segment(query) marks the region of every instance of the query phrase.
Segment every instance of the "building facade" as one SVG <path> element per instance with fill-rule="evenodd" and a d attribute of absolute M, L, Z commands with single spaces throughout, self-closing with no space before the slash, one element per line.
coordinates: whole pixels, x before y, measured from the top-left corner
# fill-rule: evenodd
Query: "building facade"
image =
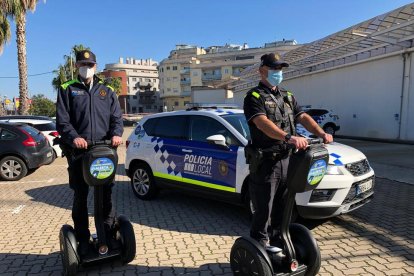
<path fill-rule="evenodd" d="M 258 62 L 263 54 L 274 52 L 284 53 L 299 47 L 295 40 L 284 40 L 265 44 L 264 47 L 256 48 L 249 48 L 247 44 L 239 45 L 227 44 L 223 46 L 211 46 L 206 48 L 190 45 L 177 45 L 175 50 L 172 50 L 168 58 L 161 61 L 159 68 L 160 84 L 160 96 L 164 103 L 164 110 L 179 110 L 185 108 L 185 104 L 191 102 L 191 88 L 196 87 L 227 88 L 235 79 L 239 79 L 244 69 Z"/>
<path fill-rule="evenodd" d="M 158 67 L 158 63 L 150 59 L 142 59 L 126 58 L 125 60 L 121 57 L 118 63 L 106 64 L 103 73 L 106 77 L 114 77 L 121 78 L 122 87 L 122 91 L 119 97 L 121 108 L 125 114 L 144 113 L 152 113 L 162 111 L 163 106 L 160 98 L 159 89 Z"/>

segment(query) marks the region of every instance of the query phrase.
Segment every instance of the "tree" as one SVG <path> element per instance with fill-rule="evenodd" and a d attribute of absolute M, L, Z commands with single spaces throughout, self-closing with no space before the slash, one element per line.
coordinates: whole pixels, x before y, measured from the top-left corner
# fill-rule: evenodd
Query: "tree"
<path fill-rule="evenodd" d="M 16 31 L 17 53 L 18 59 L 19 81 L 19 97 L 21 103 L 19 107 L 19 114 L 27 114 L 29 107 L 28 87 L 27 74 L 26 46 L 26 13 L 30 11 L 34 12 L 37 4 L 39 0 L 1 0 L 0 8 L 0 12 L 2 17 L 8 17 L 14 19 L 16 26 Z M 4 42 L 0 45 L 4 45 L 5 40 Z"/>
<path fill-rule="evenodd" d="M 90 48 L 86 47 L 81 44 L 79 45 L 74 45 L 70 51 L 70 55 L 64 55 L 64 63 L 63 65 L 59 65 L 58 69 L 54 72 L 56 72 L 56 76 L 52 81 L 52 85 L 57 92 L 62 84 L 76 77 L 78 72 L 77 71 L 75 65 L 75 57 L 77 52 L 83 50 L 90 50 Z"/>
<path fill-rule="evenodd" d="M 9 41 L 11 36 L 10 29 L 10 25 L 5 15 L 2 10 L 1 5 L 0 7 L 0 54 L 2 53 L 4 44 L 8 42 Z"/>
<path fill-rule="evenodd" d="M 54 117 L 56 116 L 56 107 L 55 103 L 51 100 L 47 98 L 46 98 L 43 94 L 33 95 L 30 110 L 30 114 L 35 115 L 45 116 Z"/>
<path fill-rule="evenodd" d="M 107 85 L 111 86 L 114 90 L 117 96 L 119 96 L 122 90 L 122 87 L 121 78 L 113 77 L 106 77 L 102 74 L 99 74 L 98 77 L 102 79 L 106 85 Z"/>

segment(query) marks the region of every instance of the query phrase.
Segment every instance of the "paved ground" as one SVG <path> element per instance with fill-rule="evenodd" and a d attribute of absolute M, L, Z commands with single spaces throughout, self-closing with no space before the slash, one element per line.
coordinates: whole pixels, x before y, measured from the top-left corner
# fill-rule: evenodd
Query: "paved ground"
<path fill-rule="evenodd" d="M 131 190 L 127 177 L 122 175 L 123 167 L 121 164 L 116 180 L 117 184 L 114 189 L 114 199 L 118 213 L 127 215 L 133 223 L 137 241 L 137 255 L 135 261 L 124 267 L 118 262 L 90 267 L 86 270 L 81 271 L 81 275 L 111 274 L 117 275 L 230 275 L 229 256 L 230 248 L 237 237 L 248 233 L 249 223 L 241 209 L 235 206 L 192 197 L 169 191 L 161 193 L 158 199 L 147 203 L 136 199 Z M 307 222 L 318 241 L 323 259 L 320 275 L 414 275 L 414 186 L 382 178 L 377 178 L 375 200 L 349 215 L 345 215 L 331 220 Z M 63 159 L 58 159 L 51 165 L 45 166 L 18 182 L 0 182 L 0 215 L 2 226 L 0 233 L 0 275 L 60 275 L 62 271 L 59 249 L 58 233 L 62 224 L 67 223 L 71 224 L 71 201 L 72 193 L 67 184 L 66 164 Z M 119 148 L 121 162 L 124 148 Z"/>

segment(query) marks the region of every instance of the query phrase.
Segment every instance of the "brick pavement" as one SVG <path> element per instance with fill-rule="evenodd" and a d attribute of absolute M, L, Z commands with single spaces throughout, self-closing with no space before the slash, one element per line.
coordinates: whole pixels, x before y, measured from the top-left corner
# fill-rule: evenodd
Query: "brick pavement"
<path fill-rule="evenodd" d="M 118 169 L 117 184 L 114 189 L 114 199 L 118 213 L 127 215 L 133 223 L 137 241 L 137 256 L 133 262 L 125 266 L 118 262 L 91 267 L 80 271 L 82 275 L 230 275 L 229 255 L 232 244 L 237 237 L 248 233 L 249 223 L 240 207 L 181 194 L 173 191 L 163 191 L 155 201 L 139 201 L 132 193 L 128 178 L 121 173 L 123 166 Z M 322 264 L 320 275 L 414 275 L 414 186 L 378 178 L 376 184 L 376 196 L 372 202 L 348 215 L 344 215 L 330 220 L 305 222 L 314 234 L 321 248 Z M 61 275 L 62 267 L 59 252 L 58 232 L 62 224 L 67 223 L 72 224 L 70 211 L 72 192 L 68 187 L 65 161 L 59 157 L 52 165 L 42 167 L 37 171 L 18 182 L 0 182 L 0 212 L 2 228 L 0 232 L 0 275 Z M 120 148 L 120 159 L 122 163 L 124 149 Z M 90 213 L 94 212 L 91 199 Z M 92 215 L 90 221 L 93 229 Z"/>

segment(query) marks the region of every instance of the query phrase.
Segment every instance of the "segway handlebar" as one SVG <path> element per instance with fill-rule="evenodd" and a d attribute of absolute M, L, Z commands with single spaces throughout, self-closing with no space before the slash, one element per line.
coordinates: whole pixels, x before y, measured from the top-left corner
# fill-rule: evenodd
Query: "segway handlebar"
<path fill-rule="evenodd" d="M 99 145 L 112 145 L 112 141 L 110 140 L 106 140 L 90 141 L 88 139 L 87 143 L 88 147 Z"/>
<path fill-rule="evenodd" d="M 321 138 L 306 138 L 308 143 L 308 147 L 307 147 L 308 149 L 311 145 L 322 144 L 323 144 L 323 139 Z M 296 149 L 295 145 L 291 144 L 287 144 L 288 148 L 293 149 L 295 153 L 296 151 L 297 153 L 298 149 Z"/>

